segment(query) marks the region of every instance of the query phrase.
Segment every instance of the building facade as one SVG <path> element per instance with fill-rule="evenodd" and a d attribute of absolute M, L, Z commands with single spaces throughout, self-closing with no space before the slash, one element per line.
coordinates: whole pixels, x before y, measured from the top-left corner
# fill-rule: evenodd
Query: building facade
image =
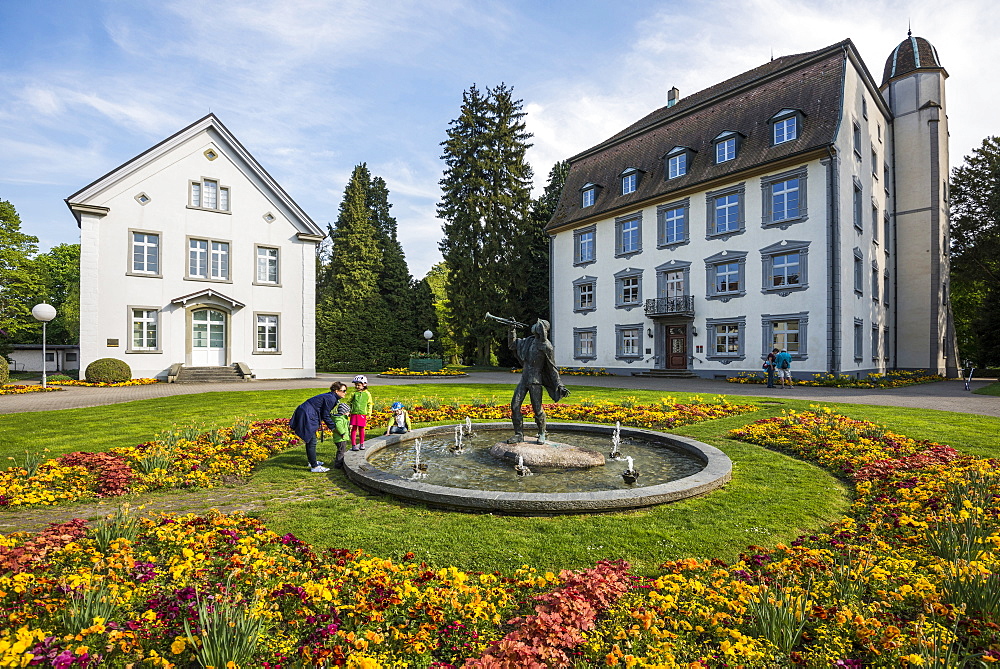
<path fill-rule="evenodd" d="M 721 378 L 761 369 L 762 358 L 774 347 L 790 351 L 796 376 L 827 372 L 863 374 L 901 368 L 956 374 L 957 356 L 948 300 L 947 127 L 944 94 L 945 73 L 931 44 L 909 35 L 889 56 L 881 86 L 876 84 L 850 40 L 813 52 L 782 57 L 683 99 L 671 88 L 666 105 L 602 143 L 570 159 L 570 169 L 557 212 L 547 227 L 551 240 L 553 340 L 559 365 L 599 367 L 618 373 L 659 373 Z"/>
<path fill-rule="evenodd" d="M 315 377 L 315 251 L 324 234 L 216 117 L 210 114 L 103 176 L 66 199 L 81 229 L 80 370 L 97 358 L 112 357 L 127 361 L 136 377 L 166 378 L 171 367 L 228 367 L 240 362 L 258 378 Z"/>

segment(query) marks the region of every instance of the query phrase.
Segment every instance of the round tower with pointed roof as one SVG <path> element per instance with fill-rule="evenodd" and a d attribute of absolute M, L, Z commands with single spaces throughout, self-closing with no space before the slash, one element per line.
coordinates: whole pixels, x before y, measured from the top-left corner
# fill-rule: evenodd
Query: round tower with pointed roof
<path fill-rule="evenodd" d="M 890 185 L 893 238 L 885 250 L 893 256 L 895 295 L 896 366 L 900 368 L 925 369 L 953 377 L 958 374 L 958 355 L 950 303 L 948 250 L 950 246 L 948 200 L 949 160 L 949 137 L 945 95 L 945 81 L 948 76 L 934 47 L 929 41 L 908 31 L 907 36 L 890 54 L 886 61 L 880 89 L 893 114 L 887 160 L 891 162 L 893 178 Z"/>

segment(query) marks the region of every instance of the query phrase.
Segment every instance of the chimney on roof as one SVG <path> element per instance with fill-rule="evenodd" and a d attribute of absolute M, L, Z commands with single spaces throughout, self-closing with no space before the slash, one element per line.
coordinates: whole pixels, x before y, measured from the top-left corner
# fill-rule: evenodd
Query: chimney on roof
<path fill-rule="evenodd" d="M 676 87 L 672 87 L 668 92 L 667 99 L 667 107 L 671 107 L 675 105 L 678 101 L 680 97 L 680 92 Z"/>

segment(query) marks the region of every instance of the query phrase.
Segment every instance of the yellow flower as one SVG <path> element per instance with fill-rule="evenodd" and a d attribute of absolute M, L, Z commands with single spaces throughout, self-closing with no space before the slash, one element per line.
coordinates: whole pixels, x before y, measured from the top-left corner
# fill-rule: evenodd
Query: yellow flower
<path fill-rule="evenodd" d="M 186 649 L 186 644 L 185 640 L 181 637 L 176 637 L 170 648 L 171 652 L 175 655 L 182 653 Z"/>

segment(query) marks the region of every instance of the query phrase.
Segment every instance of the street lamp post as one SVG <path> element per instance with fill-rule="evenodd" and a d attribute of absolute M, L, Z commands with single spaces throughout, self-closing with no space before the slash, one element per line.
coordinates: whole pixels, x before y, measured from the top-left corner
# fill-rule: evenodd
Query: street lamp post
<path fill-rule="evenodd" d="M 48 322 L 54 319 L 57 313 L 54 307 L 46 303 L 42 303 L 33 307 L 31 312 L 33 317 L 42 323 L 43 327 L 42 372 L 42 381 L 43 388 L 47 388 L 47 363 L 46 359 L 47 355 L 46 342 L 46 326 Z"/>
<path fill-rule="evenodd" d="M 434 335 L 432 331 L 426 330 L 423 334 L 423 336 L 427 342 L 427 352 L 428 358 L 430 355 L 430 342 Z"/>

